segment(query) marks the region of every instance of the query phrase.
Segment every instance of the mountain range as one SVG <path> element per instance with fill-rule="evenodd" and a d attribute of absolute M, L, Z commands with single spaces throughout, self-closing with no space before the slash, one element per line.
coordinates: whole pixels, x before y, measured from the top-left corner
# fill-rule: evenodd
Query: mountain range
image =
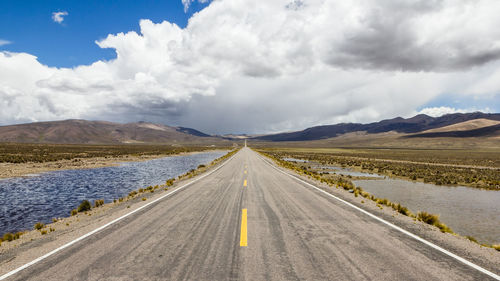
<path fill-rule="evenodd" d="M 353 123 L 344 123 L 332 125 L 315 126 L 301 131 L 262 135 L 246 136 L 229 135 L 221 136 L 213 136 L 191 128 L 170 126 L 145 122 L 129 123 L 123 124 L 103 121 L 71 120 L 32 123 L 4 126 L 0 126 L 0 142 L 41 143 L 109 144 L 132 143 L 183 143 L 204 144 L 236 141 L 244 139 L 260 142 L 302 142 L 327 140 L 332 142 L 323 144 L 335 144 L 336 140 L 348 142 L 377 138 L 381 144 L 384 138 L 390 138 L 399 142 L 412 139 L 453 138 L 486 138 L 500 141 L 500 114 L 475 112 L 450 114 L 439 117 L 433 117 L 422 114 L 406 119 L 400 117 L 367 124 Z"/>
<path fill-rule="evenodd" d="M 164 125 L 145 122 L 130 123 L 124 124 L 101 121 L 73 120 L 63 120 L 65 121 L 42 122 L 4 126 L 0 126 L 0 142 L 41 143 L 70 143 L 101 144 L 138 143 L 201 143 L 220 142 L 222 139 L 211 136 L 190 128 L 178 127 L 173 127 Z"/>
<path fill-rule="evenodd" d="M 255 137 L 257 140 L 278 142 L 283 141 L 307 141 L 327 139 L 350 133 L 359 132 L 364 132 L 367 134 L 376 134 L 394 132 L 402 134 L 406 137 L 464 137 L 473 136 L 475 137 L 500 135 L 500 129 L 498 125 L 500 122 L 500 114 L 493 114 L 487 113 L 476 112 L 472 113 L 463 113 L 449 114 L 438 117 L 433 117 L 422 114 L 407 119 L 399 117 L 395 118 L 367 124 L 353 123 L 343 123 L 332 125 L 315 126 L 301 131 L 274 134 Z M 483 122 L 474 126 L 466 126 L 467 130 L 461 130 L 457 125 L 455 130 L 444 132 L 426 132 L 430 130 L 465 123 L 473 120 L 488 120 L 499 123 Z M 456 131 L 460 131 L 460 133 L 453 133 Z M 483 127 L 482 123 L 487 123 Z"/>

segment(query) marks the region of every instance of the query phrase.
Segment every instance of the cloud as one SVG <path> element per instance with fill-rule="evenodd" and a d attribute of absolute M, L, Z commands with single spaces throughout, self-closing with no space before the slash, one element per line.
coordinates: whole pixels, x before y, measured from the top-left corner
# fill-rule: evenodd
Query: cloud
<path fill-rule="evenodd" d="M 104 119 L 114 121 L 131 121 L 144 120 L 195 127 L 213 133 L 240 132 L 266 132 L 301 129 L 313 125 L 341 122 L 366 122 L 416 113 L 419 108 L 442 95 L 457 97 L 482 97 L 494 101 L 500 91 L 497 81 L 500 76 L 500 30 L 490 26 L 500 26 L 500 2 L 494 0 L 370 1 L 285 0 L 269 1 L 217 0 L 192 16 L 184 29 L 167 21 L 155 23 L 149 20 L 140 20 L 140 31 L 111 34 L 95 43 L 102 48 L 110 48 L 116 51 L 116 59 L 70 68 L 51 68 L 39 63 L 36 57 L 23 53 L 0 52 L 0 101 L 5 109 L 0 112 L 0 123 L 73 118 Z M 187 8 L 194 1 L 182 1 Z"/>
<path fill-rule="evenodd" d="M 464 109 L 458 109 L 450 107 L 442 106 L 440 107 L 432 107 L 424 108 L 417 113 L 421 114 L 425 114 L 433 117 L 437 117 L 442 116 L 447 114 L 460 113 L 467 113 L 479 111 L 488 113 L 491 110 L 488 108 L 481 109 L 479 110 L 474 108 Z"/>
<path fill-rule="evenodd" d="M 2 46 L 7 45 L 13 43 L 7 40 L 0 39 L 0 46 Z"/>
<path fill-rule="evenodd" d="M 64 16 L 67 16 L 68 14 L 68 12 L 64 11 L 60 12 L 53 12 L 52 15 L 52 20 L 57 23 L 61 25 L 64 20 Z"/>
<path fill-rule="evenodd" d="M 197 0 L 181 0 L 184 7 L 184 12 L 187 12 L 191 4 L 192 3 L 196 1 Z M 210 0 L 198 0 L 199 3 L 206 3 Z"/>

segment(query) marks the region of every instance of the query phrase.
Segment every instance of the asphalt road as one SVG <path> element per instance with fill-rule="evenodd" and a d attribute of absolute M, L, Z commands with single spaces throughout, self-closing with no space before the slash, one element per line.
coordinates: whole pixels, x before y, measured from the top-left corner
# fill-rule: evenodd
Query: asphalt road
<path fill-rule="evenodd" d="M 12 276 L 12 280 L 489 280 L 486 275 L 459 262 L 327 196 L 308 187 L 294 179 L 275 170 L 250 149 L 244 148 L 224 167 L 181 191 L 75 244 Z M 247 216 L 242 215 L 245 208 Z"/>

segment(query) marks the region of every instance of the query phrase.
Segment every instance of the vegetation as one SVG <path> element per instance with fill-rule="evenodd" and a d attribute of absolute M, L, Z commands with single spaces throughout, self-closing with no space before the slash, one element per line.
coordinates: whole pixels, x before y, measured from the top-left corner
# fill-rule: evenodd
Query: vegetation
<path fill-rule="evenodd" d="M 148 155 L 169 155 L 187 152 L 211 150 L 215 147 L 205 147 L 197 146 L 181 147 L 169 145 L 146 145 L 142 144 L 134 145 L 79 145 L 57 144 L 35 144 L 13 143 L 0 143 L 0 163 L 4 162 L 11 163 L 23 163 L 34 162 L 38 163 L 51 162 L 61 160 L 71 160 L 78 161 L 78 158 L 109 157 L 139 156 Z"/>
<path fill-rule="evenodd" d="M 314 149 L 301 149 L 293 150 L 288 148 L 280 149 L 262 149 L 268 154 L 280 159 L 289 158 L 303 159 L 325 165 L 332 165 L 351 168 L 366 172 L 376 173 L 388 176 L 431 183 L 438 185 L 460 185 L 495 190 L 500 190 L 500 153 L 493 151 L 486 152 L 478 151 L 464 151 L 460 150 L 454 151 L 432 150 L 382 150 Z"/>
<path fill-rule="evenodd" d="M 439 228 L 442 232 L 453 233 L 453 232 L 449 227 L 444 224 L 440 222 L 439 217 L 438 215 L 430 214 L 426 212 L 419 212 L 417 215 L 417 219 L 431 225 L 433 225 Z"/>
<path fill-rule="evenodd" d="M 79 206 L 78 205 L 77 211 L 80 212 L 90 211 L 91 209 L 91 205 L 89 201 L 87 200 L 83 200 Z"/>
<path fill-rule="evenodd" d="M 104 200 L 102 199 L 97 199 L 99 200 L 95 200 L 94 203 L 94 207 L 96 208 L 101 206 L 104 205 Z"/>
<path fill-rule="evenodd" d="M 44 223 L 38 222 L 34 225 L 34 229 L 36 230 L 40 230 L 46 225 L 42 224 Z"/>

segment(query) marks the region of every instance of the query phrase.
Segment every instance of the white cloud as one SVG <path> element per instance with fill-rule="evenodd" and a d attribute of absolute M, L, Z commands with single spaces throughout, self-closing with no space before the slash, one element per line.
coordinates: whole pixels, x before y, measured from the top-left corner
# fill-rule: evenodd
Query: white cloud
<path fill-rule="evenodd" d="M 57 23 L 62 24 L 62 23 L 64 20 L 64 16 L 67 16 L 68 14 L 68 12 L 64 11 L 60 12 L 53 12 L 52 15 L 52 20 Z"/>
<path fill-rule="evenodd" d="M 430 107 L 424 108 L 417 113 L 420 114 L 425 114 L 433 117 L 437 117 L 442 116 L 447 114 L 460 113 L 467 113 L 479 111 L 487 113 L 491 112 L 489 108 L 477 109 L 473 108 L 465 109 L 460 109 L 449 107 L 443 106 L 439 106 L 441 107 Z"/>
<path fill-rule="evenodd" d="M 10 109 L 0 111 L 0 123 L 71 118 L 107 119 L 117 121 L 145 120 L 190 126 L 211 132 L 256 132 L 300 129 L 312 125 L 340 122 L 365 122 L 402 115 L 406 116 L 443 93 L 459 96 L 490 96 L 493 101 L 500 91 L 497 81 L 500 76 L 500 30 L 490 26 L 500 26 L 500 2 L 493 0 L 469 1 L 452 0 L 432 1 L 384 1 L 380 2 L 311 0 L 283 0 L 271 1 L 217 0 L 193 16 L 184 29 L 168 21 L 154 23 L 148 20 L 140 20 L 140 32 L 111 34 L 96 43 L 101 47 L 116 49 L 117 59 L 71 68 L 50 68 L 39 63 L 34 55 L 0 52 L 0 101 Z M 193 1 L 182 1 L 187 8 Z"/>
<path fill-rule="evenodd" d="M 0 46 L 2 46 L 7 45 L 13 43 L 7 40 L 0 39 Z"/>

